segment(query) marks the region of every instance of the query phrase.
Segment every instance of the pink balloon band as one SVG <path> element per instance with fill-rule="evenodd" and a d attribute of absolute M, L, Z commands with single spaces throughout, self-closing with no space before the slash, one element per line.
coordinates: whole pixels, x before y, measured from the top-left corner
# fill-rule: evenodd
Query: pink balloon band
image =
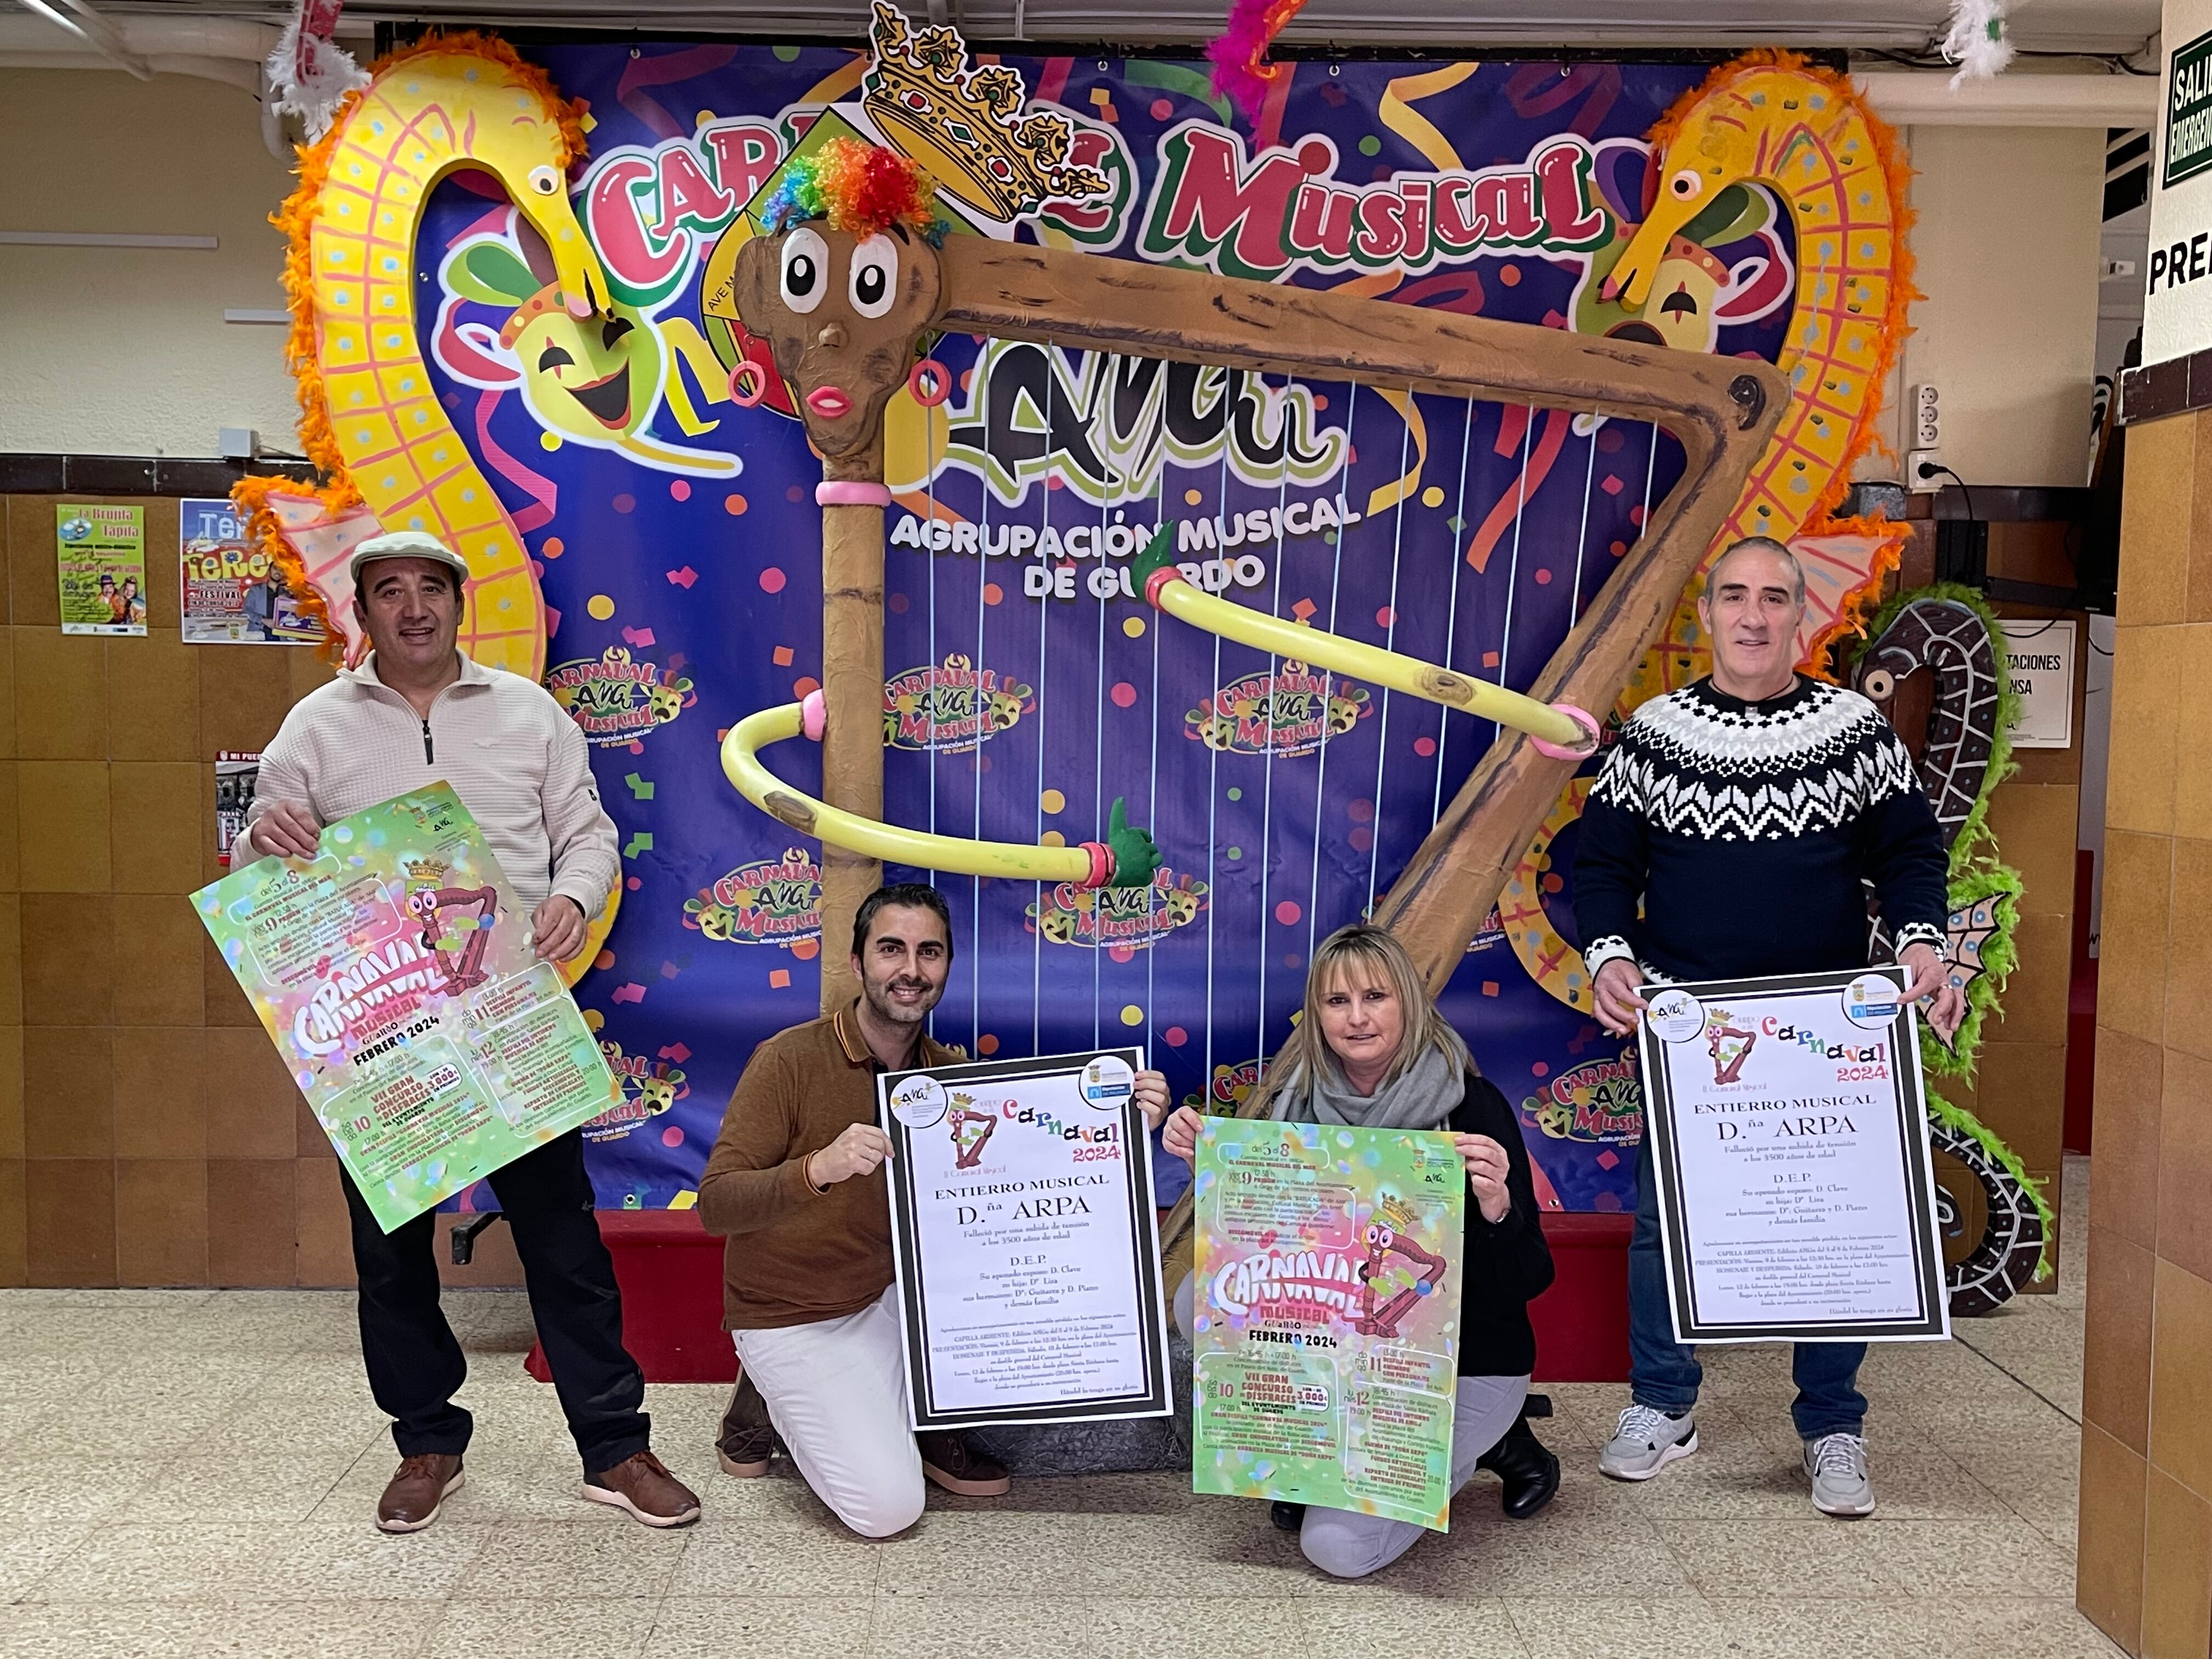
<path fill-rule="evenodd" d="M 817 483 L 814 497 L 818 506 L 842 505 L 887 507 L 893 502 L 891 494 L 884 483 L 865 481 L 825 481 Z"/>
<path fill-rule="evenodd" d="M 826 711 L 823 691 L 818 689 L 808 694 L 802 701 L 802 729 L 805 736 L 811 740 L 821 741 L 826 725 Z"/>
<path fill-rule="evenodd" d="M 1112 854 L 1105 845 L 1093 842 L 1082 842 L 1079 849 L 1090 855 L 1091 867 L 1081 886 L 1094 889 L 1103 887 L 1112 877 L 1115 866 Z"/>
<path fill-rule="evenodd" d="M 1588 733 L 1588 743 L 1575 748 L 1564 747 L 1532 736 L 1530 741 L 1538 752 L 1550 758 L 1563 760 L 1581 760 L 1588 758 L 1596 751 L 1601 727 L 1596 719 L 1583 708 L 1561 702 L 1553 702 L 1550 707 L 1574 721 Z"/>

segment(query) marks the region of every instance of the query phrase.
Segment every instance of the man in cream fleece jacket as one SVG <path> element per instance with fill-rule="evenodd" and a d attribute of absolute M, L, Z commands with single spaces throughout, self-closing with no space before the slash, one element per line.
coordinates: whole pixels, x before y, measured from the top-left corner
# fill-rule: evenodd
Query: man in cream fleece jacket
<path fill-rule="evenodd" d="M 467 569 L 459 557 L 428 535 L 404 532 L 364 541 L 352 556 L 356 610 L 374 649 L 363 663 L 297 703 L 264 755 L 247 839 L 258 854 L 313 858 L 323 825 L 438 780 L 449 783 L 470 811 L 530 916 L 536 955 L 557 961 L 574 957 L 619 872 L 616 828 L 600 804 L 582 734 L 540 685 L 475 663 L 457 648 Z M 538 1332 L 585 1474 L 582 1494 L 659 1528 L 696 1520 L 699 1502 L 650 1452 L 641 1372 L 622 1343 L 620 1293 L 597 1224 L 578 1131 L 538 1146 L 489 1177 L 514 1235 Z M 374 1398 L 391 1417 L 401 1463 L 380 1500 L 376 1523 L 389 1533 L 417 1531 L 435 1519 L 445 1496 L 459 1487 L 473 1419 L 451 1398 L 465 1376 L 465 1358 L 440 1308 L 432 1216 L 424 1214 L 386 1234 L 341 1170 L 351 1222 L 363 1355 Z"/>

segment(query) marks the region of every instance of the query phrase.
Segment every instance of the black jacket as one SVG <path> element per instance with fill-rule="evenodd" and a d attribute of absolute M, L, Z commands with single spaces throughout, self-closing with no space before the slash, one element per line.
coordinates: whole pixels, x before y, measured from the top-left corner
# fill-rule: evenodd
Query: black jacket
<path fill-rule="evenodd" d="M 1501 1092 L 1486 1079 L 1470 1073 L 1463 1098 L 1444 1126 L 1453 1133 L 1486 1134 L 1505 1148 L 1509 1160 L 1508 1187 L 1512 1206 L 1495 1225 L 1484 1219 L 1470 1188 L 1467 1194 L 1458 1374 L 1516 1376 L 1534 1373 L 1536 1346 L 1526 1306 L 1553 1281 L 1554 1267 L 1540 1224 L 1528 1155 L 1518 1123 Z"/>

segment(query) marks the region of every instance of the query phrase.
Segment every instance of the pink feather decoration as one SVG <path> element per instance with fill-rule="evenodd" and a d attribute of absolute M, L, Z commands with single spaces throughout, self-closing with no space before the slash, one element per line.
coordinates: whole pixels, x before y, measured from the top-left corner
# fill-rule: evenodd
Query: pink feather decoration
<path fill-rule="evenodd" d="M 1273 80 L 1285 72 L 1285 65 L 1264 62 L 1269 46 L 1304 4 L 1306 0 L 1234 0 L 1224 33 L 1208 44 L 1204 53 L 1214 65 L 1211 85 L 1217 94 L 1228 97 L 1248 120 L 1257 118 Z"/>

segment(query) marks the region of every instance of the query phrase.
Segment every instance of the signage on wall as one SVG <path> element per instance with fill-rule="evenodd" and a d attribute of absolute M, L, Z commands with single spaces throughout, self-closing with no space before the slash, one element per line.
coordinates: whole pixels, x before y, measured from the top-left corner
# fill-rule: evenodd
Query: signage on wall
<path fill-rule="evenodd" d="M 179 502 L 179 564 L 181 637 L 185 643 L 319 644 L 325 636 L 320 621 L 303 612 L 267 550 L 258 544 L 228 499 L 185 499 Z"/>
<path fill-rule="evenodd" d="M 2071 620 L 2007 619 L 2003 623 L 2008 678 L 2020 701 L 2018 720 L 2009 732 L 2014 747 L 2063 749 L 2071 747 L 2077 623 Z"/>
<path fill-rule="evenodd" d="M 56 539 L 61 629 L 64 634 L 144 635 L 147 630 L 145 589 L 144 509 L 141 505 L 58 503 Z"/>
<path fill-rule="evenodd" d="M 2142 362 L 2151 366 L 2212 347 L 2212 0 L 2170 0 L 2166 9 L 2166 36 L 2179 42 L 2167 55 L 2146 274 Z"/>
<path fill-rule="evenodd" d="M 2174 51 L 2167 73 L 2160 183 L 2168 188 L 2212 167 L 2212 33 L 2206 33 Z"/>

